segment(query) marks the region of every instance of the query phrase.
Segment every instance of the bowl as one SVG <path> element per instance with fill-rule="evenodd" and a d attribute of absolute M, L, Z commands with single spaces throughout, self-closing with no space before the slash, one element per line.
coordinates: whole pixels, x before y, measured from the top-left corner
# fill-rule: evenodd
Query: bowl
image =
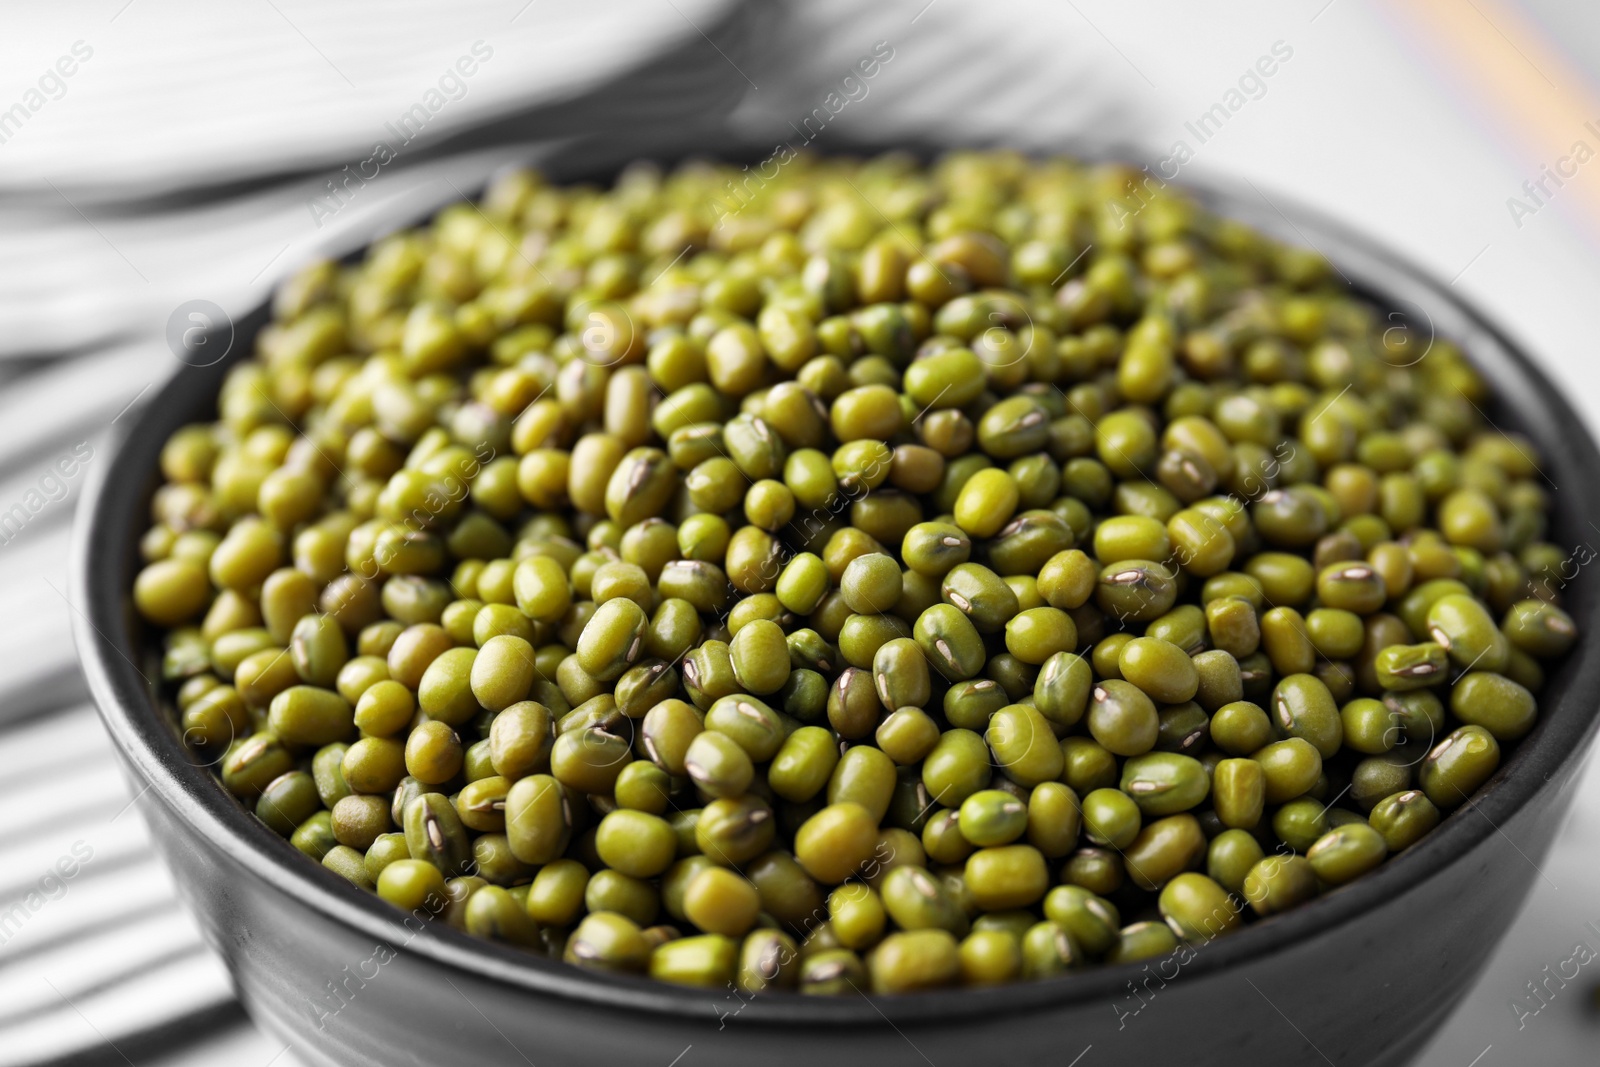
<path fill-rule="evenodd" d="M 1564 595 L 1584 638 L 1549 676 L 1538 724 L 1484 787 L 1417 845 L 1355 882 L 1227 937 L 1158 961 L 1099 967 L 1041 982 L 900 996 L 751 997 L 586 971 L 412 919 L 305 858 L 234 800 L 187 749 L 157 687 L 159 656 L 131 605 L 131 587 L 163 442 L 182 424 L 213 417 L 222 374 L 251 347 L 241 342 L 216 366 L 182 369 L 122 433 L 79 515 L 74 569 L 75 636 L 95 701 L 137 790 L 151 793 L 141 806 L 181 891 L 229 969 L 248 1013 L 306 1063 L 326 1067 L 389 1067 L 401 1063 L 681 1065 L 962 1064 L 1168 1063 L 1178 1047 L 1188 1065 L 1401 1064 L 1410 1059 L 1457 1004 L 1516 915 L 1567 808 L 1595 730 L 1600 674 L 1600 603 L 1595 576 L 1579 568 Z M 1285 214 L 1253 188 L 1190 187 L 1203 205 L 1290 242 L 1311 245 L 1326 255 L 1357 290 L 1425 337 L 1448 336 L 1466 351 L 1493 387 L 1492 420 L 1537 442 L 1554 503 L 1550 540 L 1577 546 L 1600 527 L 1600 495 L 1583 491 L 1600 458 L 1575 411 L 1522 351 L 1450 290 L 1381 248 L 1303 209 Z M 268 319 L 265 305 L 237 322 L 237 337 L 248 340 Z"/>

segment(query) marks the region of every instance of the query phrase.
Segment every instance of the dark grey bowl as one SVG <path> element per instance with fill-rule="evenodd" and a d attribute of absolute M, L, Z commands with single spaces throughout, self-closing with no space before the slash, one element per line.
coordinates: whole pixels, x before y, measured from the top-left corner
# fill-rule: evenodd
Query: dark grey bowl
<path fill-rule="evenodd" d="M 1195 951 L 1188 961 L 1098 968 L 1039 983 L 902 997 L 755 998 L 590 973 L 467 937 L 441 924 L 414 932 L 389 905 L 311 863 L 237 804 L 186 750 L 154 684 L 156 658 L 128 596 L 164 439 L 184 423 L 212 417 L 221 376 L 267 318 L 263 307 L 238 323 L 240 341 L 223 365 L 182 371 L 164 386 L 122 438 L 80 515 L 75 573 L 76 637 L 94 697 L 134 781 L 153 795 L 141 805 L 182 890 L 231 971 L 248 1012 L 308 1064 L 345 1067 L 416 1064 L 794 1065 L 1073 1064 L 1184 1062 L 1192 1067 L 1307 1064 L 1400 1064 L 1410 1059 L 1459 1000 L 1518 911 L 1565 811 L 1594 733 L 1600 677 L 1600 621 L 1594 576 L 1582 570 L 1565 592 L 1585 639 L 1550 677 L 1538 726 L 1483 789 L 1420 844 L 1357 882 Z M 1600 526 L 1600 495 L 1587 490 L 1600 459 L 1578 416 L 1522 352 L 1448 290 L 1380 248 L 1299 210 L 1292 221 L 1256 195 L 1199 191 L 1212 207 L 1288 240 L 1316 245 L 1367 296 L 1466 348 L 1494 386 L 1493 420 L 1530 436 L 1542 450 L 1555 504 L 1551 540 L 1577 546 Z"/>

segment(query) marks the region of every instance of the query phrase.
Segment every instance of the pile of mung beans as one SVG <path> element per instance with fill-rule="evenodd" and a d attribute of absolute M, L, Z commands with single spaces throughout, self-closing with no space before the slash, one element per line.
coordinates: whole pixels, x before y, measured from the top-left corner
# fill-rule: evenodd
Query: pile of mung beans
<path fill-rule="evenodd" d="M 1187 950 L 1352 881 L 1418 841 L 1497 772 L 1504 749 L 1533 728 L 1546 665 L 1576 640 L 1559 594 L 1569 555 L 1545 538 L 1549 498 L 1532 444 L 1489 423 L 1486 385 L 1449 340 L 1419 335 L 1349 293 L 1323 258 L 1213 215 L 1133 169 L 981 151 L 942 158 L 792 159 L 770 180 L 714 163 L 628 167 L 609 190 L 517 172 L 349 263 L 315 262 L 284 283 L 251 357 L 228 371 L 215 422 L 184 427 L 166 444 L 133 600 L 162 636 L 163 667 L 192 757 L 304 856 L 416 916 L 580 966 L 718 989 L 885 993 L 1010 982 Z"/>

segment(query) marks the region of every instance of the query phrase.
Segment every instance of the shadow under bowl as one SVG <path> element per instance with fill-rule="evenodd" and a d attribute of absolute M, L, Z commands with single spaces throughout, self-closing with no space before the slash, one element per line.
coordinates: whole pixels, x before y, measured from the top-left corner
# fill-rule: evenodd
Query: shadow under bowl
<path fill-rule="evenodd" d="M 167 382 L 121 439 L 80 514 L 75 565 L 76 639 L 97 706 L 136 785 L 152 794 L 142 807 L 176 880 L 232 974 L 247 1011 L 306 1063 L 326 1067 L 389 1067 L 404 1063 L 672 1065 L 886 1065 L 1039 1064 L 1082 1064 L 1183 1062 L 1190 1067 L 1308 1064 L 1402 1064 L 1412 1057 L 1455 1006 L 1513 920 L 1568 806 L 1595 728 L 1600 678 L 1600 622 L 1594 577 L 1580 570 L 1563 594 L 1584 638 L 1550 673 L 1537 726 L 1482 789 L 1417 845 L 1361 879 L 1288 912 L 1163 962 L 1098 967 L 1042 982 L 891 997 L 739 996 L 587 971 L 416 921 L 308 860 L 236 802 L 186 748 L 157 685 L 159 658 L 129 596 L 164 441 L 183 424 L 213 418 L 222 375 L 252 347 L 238 342 L 219 365 L 186 369 Z M 1283 214 L 1258 193 L 1190 187 L 1205 206 L 1292 243 L 1310 244 L 1329 258 L 1357 291 L 1427 336 L 1448 337 L 1464 349 L 1492 386 L 1491 419 L 1537 443 L 1554 506 L 1549 538 L 1579 546 L 1600 526 L 1600 494 L 1589 490 L 1600 458 L 1578 415 L 1524 353 L 1445 287 L 1378 247 L 1302 209 Z M 250 340 L 269 316 L 264 306 L 237 323 L 240 340 Z"/>

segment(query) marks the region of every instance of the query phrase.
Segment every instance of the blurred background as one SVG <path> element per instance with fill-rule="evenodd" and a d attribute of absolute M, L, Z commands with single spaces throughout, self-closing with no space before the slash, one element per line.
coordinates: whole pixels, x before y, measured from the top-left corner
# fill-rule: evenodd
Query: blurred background
<path fill-rule="evenodd" d="M 207 317 L 241 317 L 295 267 L 316 256 L 342 253 L 473 192 L 502 167 L 532 161 L 557 175 L 592 173 L 636 157 L 668 158 L 778 144 L 863 56 L 888 47 L 893 58 L 814 143 L 821 152 L 909 140 L 1121 155 L 1171 176 L 1247 181 L 1268 204 L 1307 205 L 1382 241 L 1450 283 L 1526 345 L 1595 426 L 1600 407 L 1593 355 L 1600 247 L 1600 120 L 1600 6 L 1580 0 L 1145 0 L 893 0 L 862 10 L 844 0 L 603 0 L 579 6 L 524 0 L 191 3 L 97 0 L 13 8 L 0 44 L 0 513 L 24 503 L 28 521 L 0 526 L 0 909 L 24 918 L 0 921 L 0 1065 L 55 1062 L 292 1067 L 296 1053 L 257 1032 L 234 1002 L 225 974 L 178 903 L 76 674 L 67 573 L 73 509 L 111 429 L 181 368 L 165 338 Z M 1591 1063 L 1600 1034 L 1595 979 L 1588 971 L 1532 1016 L 1511 1007 L 1537 973 L 1600 938 L 1600 778 L 1594 770 L 1526 908 L 1485 975 L 1422 1060 L 1427 1067 Z M 80 859 L 70 880 L 39 881 L 65 855 Z"/>

